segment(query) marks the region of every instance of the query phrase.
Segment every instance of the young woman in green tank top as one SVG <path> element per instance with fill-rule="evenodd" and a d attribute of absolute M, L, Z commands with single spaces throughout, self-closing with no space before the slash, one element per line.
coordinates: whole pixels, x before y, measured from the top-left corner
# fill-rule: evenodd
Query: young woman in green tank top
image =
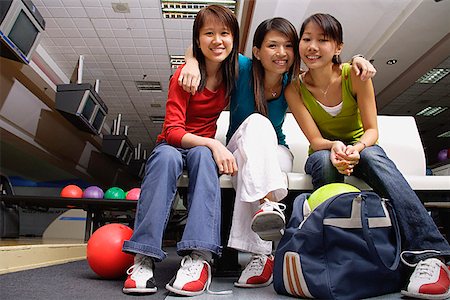
<path fill-rule="evenodd" d="M 340 61 L 339 56 L 343 48 L 342 29 L 341 24 L 333 17 L 327 14 L 315 14 L 305 20 L 301 28 L 299 48 L 301 58 L 308 68 L 307 72 L 301 75 L 287 87 L 285 95 L 290 108 L 302 130 L 310 142 L 310 153 L 305 166 L 306 173 L 311 175 L 314 189 L 329 183 L 344 181 L 344 176 L 352 174 L 362 179 L 371 186 L 376 193 L 385 198 L 390 199 L 397 216 L 402 236 L 402 260 L 407 266 L 415 268 L 405 289 L 401 293 L 409 297 L 428 299 L 445 299 L 450 297 L 450 270 L 444 259 L 450 256 L 450 246 L 441 234 L 419 199 L 403 176 L 381 147 L 376 144 L 378 138 L 377 115 L 374 90 L 371 80 L 363 81 L 347 66 L 339 67 Z"/>

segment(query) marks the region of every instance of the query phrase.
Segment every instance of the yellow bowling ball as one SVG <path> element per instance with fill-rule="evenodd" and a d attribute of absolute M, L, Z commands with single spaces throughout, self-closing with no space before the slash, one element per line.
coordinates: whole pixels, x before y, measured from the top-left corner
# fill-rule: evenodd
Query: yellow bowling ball
<path fill-rule="evenodd" d="M 318 189 L 311 194 L 307 200 L 310 207 L 311 211 L 313 210 L 322 203 L 328 199 L 339 194 L 350 192 L 360 192 L 359 189 L 351 185 L 343 183 L 332 183 L 323 186 Z"/>

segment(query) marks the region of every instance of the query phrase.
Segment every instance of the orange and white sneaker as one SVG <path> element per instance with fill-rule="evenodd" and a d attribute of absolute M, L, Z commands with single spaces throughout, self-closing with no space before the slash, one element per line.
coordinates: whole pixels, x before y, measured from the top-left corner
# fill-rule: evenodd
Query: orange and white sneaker
<path fill-rule="evenodd" d="M 258 234 L 261 239 L 269 241 L 277 240 L 281 239 L 284 232 L 285 224 L 285 217 L 283 212 L 287 206 L 283 204 L 276 202 L 271 201 L 265 198 L 259 209 L 253 217 L 251 227 L 254 232 Z"/>
<path fill-rule="evenodd" d="M 172 292 L 180 295 L 189 296 L 193 296 L 202 294 L 209 286 L 211 279 L 211 268 L 208 262 L 204 260 L 199 256 L 195 254 L 184 256 L 181 262 L 181 265 L 175 277 L 166 285 L 166 289 Z"/>
<path fill-rule="evenodd" d="M 242 272 L 237 282 L 233 283 L 236 287 L 249 288 L 254 288 L 263 287 L 267 286 L 271 284 L 273 280 L 273 275 L 274 257 L 271 255 L 253 255 L 250 261 Z"/>
<path fill-rule="evenodd" d="M 153 274 L 154 266 L 153 258 L 139 254 L 136 254 L 134 261 L 134 265 L 130 267 L 127 271 L 128 276 L 124 284 L 123 292 L 127 294 L 149 294 L 156 293 L 157 289 Z"/>
<path fill-rule="evenodd" d="M 402 294 L 409 297 L 424 299 L 446 299 L 450 297 L 450 271 L 449 266 L 445 265 L 442 261 L 436 258 L 431 258 L 420 261 L 417 265 L 410 278 L 409 283 L 406 289 L 401 291 Z"/>

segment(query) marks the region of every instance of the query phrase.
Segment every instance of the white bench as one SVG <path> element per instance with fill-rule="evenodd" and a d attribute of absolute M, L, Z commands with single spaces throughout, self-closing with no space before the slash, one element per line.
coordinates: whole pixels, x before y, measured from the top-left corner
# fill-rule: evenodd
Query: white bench
<path fill-rule="evenodd" d="M 450 197 L 450 176 L 426 176 L 426 167 L 424 151 L 414 118 L 405 116 L 378 116 L 379 144 L 394 162 L 411 186 L 427 207 L 433 210 L 440 210 L 439 219 L 444 219 L 444 229 L 450 238 L 450 226 L 448 221 Z M 310 175 L 305 174 L 304 167 L 308 154 L 309 143 L 291 113 L 287 113 L 283 127 L 283 131 L 286 136 L 286 141 L 294 156 L 293 172 L 287 173 L 289 195 L 282 201 L 288 205 L 285 216 L 289 217 L 289 210 L 293 209 L 290 204 L 299 193 L 306 192 L 311 192 L 313 188 Z M 230 175 L 221 175 L 220 180 L 222 192 L 222 244 L 226 246 L 232 221 L 234 193 Z M 238 251 L 224 246 L 222 257 L 216 262 L 216 274 L 226 276 L 240 276 L 240 267 L 238 263 Z M 226 134 L 229 122 L 229 112 L 224 110 L 219 117 L 216 138 L 225 144 Z M 367 184 L 354 176 L 346 177 L 346 182 L 364 190 L 371 189 Z M 178 184 L 180 191 L 185 194 L 188 181 L 187 175 L 183 174 L 180 178 Z"/>
<path fill-rule="evenodd" d="M 414 118 L 410 116 L 378 116 L 379 138 L 379 144 L 385 151 L 390 159 L 392 159 L 411 186 L 416 192 L 450 192 L 450 176 L 426 176 L 426 167 L 425 156 L 418 130 Z M 308 154 L 309 143 L 296 122 L 292 114 L 288 112 L 283 127 L 283 131 L 286 136 L 286 141 L 290 148 L 294 156 L 293 172 L 286 174 L 288 181 L 288 187 L 289 191 L 310 191 L 313 189 L 310 175 L 305 174 L 304 167 Z M 219 117 L 216 138 L 225 144 L 225 138 L 229 122 L 229 112 L 224 110 Z M 346 182 L 355 186 L 363 190 L 370 190 L 369 186 L 361 180 L 353 176 L 346 177 Z M 221 188 L 232 188 L 230 176 L 224 175 L 220 178 Z M 180 186 L 187 187 L 187 176 L 183 175 L 179 182 Z"/>

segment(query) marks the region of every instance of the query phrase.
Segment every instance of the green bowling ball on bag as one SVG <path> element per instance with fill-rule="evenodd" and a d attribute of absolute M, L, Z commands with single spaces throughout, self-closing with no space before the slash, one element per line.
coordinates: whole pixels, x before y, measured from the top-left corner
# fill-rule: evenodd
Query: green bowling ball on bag
<path fill-rule="evenodd" d="M 318 189 L 311 194 L 307 200 L 310 207 L 311 211 L 313 210 L 322 203 L 328 199 L 339 194 L 350 192 L 360 192 L 359 189 L 351 185 L 343 183 L 332 183 L 323 186 Z"/>

